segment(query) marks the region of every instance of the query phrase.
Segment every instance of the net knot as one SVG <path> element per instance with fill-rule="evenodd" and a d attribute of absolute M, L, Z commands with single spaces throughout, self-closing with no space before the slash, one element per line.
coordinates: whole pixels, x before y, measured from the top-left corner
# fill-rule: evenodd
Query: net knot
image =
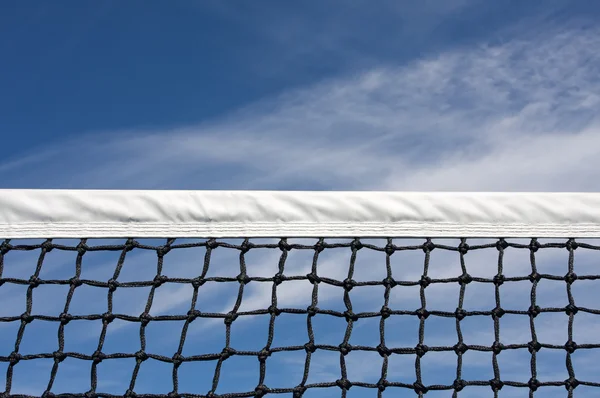
<path fill-rule="evenodd" d="M 292 250 L 292 247 L 289 243 L 288 245 L 287 239 L 284 238 L 279 241 L 278 246 L 281 251 L 284 252 Z"/>
<path fill-rule="evenodd" d="M 459 392 L 463 390 L 466 385 L 466 382 L 462 379 L 455 379 L 453 383 L 453 387 L 456 392 Z"/>
<path fill-rule="evenodd" d="M 467 312 L 463 309 L 461 308 L 457 308 L 454 313 L 457 320 L 462 321 L 467 316 Z"/>
<path fill-rule="evenodd" d="M 537 341 L 531 341 L 527 343 L 528 347 L 528 350 L 530 353 L 537 352 L 542 348 L 541 344 Z"/>
<path fill-rule="evenodd" d="M 206 282 L 204 279 L 197 277 L 192 280 L 192 285 L 194 289 L 198 289 L 200 287 Z"/>
<path fill-rule="evenodd" d="M 578 243 L 573 239 L 569 239 L 566 244 L 566 249 L 570 251 L 575 250 L 578 248 Z"/>
<path fill-rule="evenodd" d="M 258 356 L 258 360 L 261 362 L 265 362 L 267 358 L 271 356 L 271 352 L 268 348 L 264 348 L 259 352 Z"/>
<path fill-rule="evenodd" d="M 221 358 L 223 361 L 227 359 L 236 354 L 236 350 L 230 347 L 225 347 L 227 348 L 224 348 L 221 354 Z"/>
<path fill-rule="evenodd" d="M 578 349 L 578 347 L 577 343 L 571 340 L 566 343 L 565 342 L 564 348 L 567 352 L 572 354 L 573 353 Z"/>
<path fill-rule="evenodd" d="M 388 307 L 384 305 L 384 307 L 383 305 L 380 312 L 382 318 L 385 319 L 389 318 L 391 315 L 391 309 Z"/>
<path fill-rule="evenodd" d="M 300 398 L 303 396 L 307 389 L 308 388 L 302 385 L 298 385 L 300 386 L 296 386 L 293 391 L 293 398 Z"/>
<path fill-rule="evenodd" d="M 168 277 L 164 275 L 156 275 L 154 279 L 153 280 L 153 286 L 156 288 L 160 287 L 163 284 L 168 281 Z"/>
<path fill-rule="evenodd" d="M 51 398 L 55 397 L 55 394 L 49 391 L 44 391 L 44 393 L 40 396 L 43 398 Z"/>
<path fill-rule="evenodd" d="M 97 397 L 97 393 L 95 391 L 89 390 L 91 391 L 88 391 L 83 394 L 85 398 L 95 398 Z"/>
<path fill-rule="evenodd" d="M 29 282 L 29 286 L 32 288 L 37 288 L 41 283 L 41 279 L 38 277 L 34 275 L 32 276 L 31 276 L 28 282 Z"/>
<path fill-rule="evenodd" d="M 14 366 L 15 365 L 22 359 L 22 355 L 15 351 L 13 351 L 8 357 L 10 364 Z"/>
<path fill-rule="evenodd" d="M 535 392 L 540 386 L 540 381 L 535 378 L 530 378 L 528 382 L 528 386 L 531 391 Z"/>
<path fill-rule="evenodd" d="M 59 320 L 62 325 L 67 325 L 73 318 L 73 316 L 71 314 L 67 313 L 61 313 L 59 316 Z"/>
<path fill-rule="evenodd" d="M 454 352 L 458 355 L 461 355 L 468 351 L 468 346 L 462 342 L 456 343 L 453 347 Z"/>
<path fill-rule="evenodd" d="M 424 320 L 428 318 L 430 314 L 429 313 L 425 308 L 421 308 L 414 312 L 419 317 L 419 319 Z"/>
<path fill-rule="evenodd" d="M 565 282 L 569 283 L 567 284 L 571 284 L 573 283 L 577 280 L 578 276 L 573 272 L 568 272 L 564 277 Z"/>
<path fill-rule="evenodd" d="M 147 360 L 149 358 L 147 353 L 144 351 L 140 350 L 135 353 L 135 357 L 138 361 L 143 362 Z"/>
<path fill-rule="evenodd" d="M 212 238 L 213 239 L 209 239 L 206 243 L 207 248 L 213 250 L 211 249 L 215 249 L 220 246 L 216 239 Z"/>
<path fill-rule="evenodd" d="M 534 318 L 541 313 L 541 309 L 539 306 L 535 305 L 536 306 L 530 306 L 528 310 L 528 314 L 532 317 Z"/>
<path fill-rule="evenodd" d="M 318 313 L 319 309 L 318 307 L 314 306 L 310 305 L 312 306 L 307 307 L 307 313 L 309 317 L 313 317 L 314 316 Z"/>
<path fill-rule="evenodd" d="M 43 250 L 47 253 L 51 252 L 54 247 L 51 240 L 49 239 L 42 243 L 41 246 L 42 250 Z"/>
<path fill-rule="evenodd" d="M 60 362 L 64 361 L 67 357 L 67 354 L 61 351 L 54 351 L 53 353 L 53 357 L 55 361 L 60 363 Z"/>
<path fill-rule="evenodd" d="M 255 388 L 255 396 L 258 397 L 262 397 L 269 393 L 270 391 L 270 390 L 266 385 L 262 384 Z"/>
<path fill-rule="evenodd" d="M 359 319 L 357 314 L 354 313 L 350 310 L 348 310 L 344 312 L 344 316 L 347 322 L 353 321 L 357 321 Z"/>
<path fill-rule="evenodd" d="M 116 317 L 113 313 L 107 312 L 102 315 L 102 319 L 104 323 L 109 324 L 114 321 L 114 320 Z"/>
<path fill-rule="evenodd" d="M 7 254 L 13 247 L 9 242 L 7 239 L 0 244 L 0 254 L 3 255 Z"/>
<path fill-rule="evenodd" d="M 427 276 L 423 275 L 422 275 L 420 280 L 419 283 L 422 288 L 427 288 L 431 283 L 431 278 Z"/>
<path fill-rule="evenodd" d="M 102 362 L 105 358 L 106 360 L 106 354 L 98 350 L 97 350 L 92 354 L 92 358 L 93 362 L 97 364 Z"/>
<path fill-rule="evenodd" d="M 357 282 L 350 278 L 346 278 L 343 282 L 343 288 L 347 291 L 349 292 L 350 291 L 357 285 Z"/>
<path fill-rule="evenodd" d="M 124 397 L 125 398 L 135 398 L 137 395 L 133 390 L 129 389 L 125 392 Z"/>
<path fill-rule="evenodd" d="M 124 246 L 124 250 L 127 252 L 129 252 L 131 251 L 138 246 L 138 243 L 133 239 L 128 239 Z"/>
<path fill-rule="evenodd" d="M 363 248 L 364 247 L 361 241 L 357 238 L 353 240 L 351 244 L 351 250 L 353 251 L 357 251 Z"/>
<path fill-rule="evenodd" d="M 382 357 L 390 356 L 392 353 L 392 352 L 389 348 L 382 344 L 380 344 L 376 347 L 378 354 Z"/>
<path fill-rule="evenodd" d="M 340 379 L 336 380 L 336 385 L 343 390 L 349 390 L 352 386 L 352 384 L 348 379 L 344 378 L 342 379 Z"/>
<path fill-rule="evenodd" d="M 530 282 L 534 283 L 535 282 L 539 282 L 542 278 L 542 277 L 539 273 L 535 272 L 532 272 L 529 276 L 529 278 Z"/>
<path fill-rule="evenodd" d="M 251 278 L 246 275 L 245 273 L 241 273 L 236 277 L 237 281 L 241 284 L 247 284 L 251 282 Z"/>
<path fill-rule="evenodd" d="M 184 359 L 184 358 L 181 354 L 177 353 L 175 353 L 172 357 L 171 359 L 173 364 L 175 367 L 179 367 L 183 361 Z"/>
<path fill-rule="evenodd" d="M 493 283 L 497 286 L 501 286 L 505 281 L 505 276 L 501 274 L 497 274 L 499 275 L 495 275 L 493 279 Z"/>
<path fill-rule="evenodd" d="M 317 284 L 321 282 L 321 280 L 317 275 L 313 273 L 310 273 L 306 275 L 307 279 L 313 284 Z"/>
<path fill-rule="evenodd" d="M 530 251 L 534 253 L 538 251 L 541 246 L 541 245 L 535 237 L 534 239 L 532 239 L 529 245 L 529 247 Z"/>
<path fill-rule="evenodd" d="M 167 394 L 167 397 L 170 398 L 176 398 L 180 397 L 180 394 L 175 391 L 172 391 Z"/>
<path fill-rule="evenodd" d="M 353 349 L 352 345 L 351 345 L 347 343 L 343 343 L 338 346 L 340 353 L 344 356 L 348 355 L 352 350 Z"/>
<path fill-rule="evenodd" d="M 392 278 L 390 277 L 386 277 L 382 282 L 385 288 L 392 288 L 396 286 L 397 286 L 397 282 Z"/>
<path fill-rule="evenodd" d="M 459 253 L 463 255 L 467 254 L 470 248 L 470 246 L 464 241 L 459 244 L 458 249 Z"/>
<path fill-rule="evenodd" d="M 273 279 L 273 281 L 275 285 L 279 285 L 286 280 L 287 280 L 287 277 L 285 275 L 281 274 L 276 274 Z"/>
<path fill-rule="evenodd" d="M 494 392 L 501 390 L 504 385 L 504 384 L 501 380 L 497 379 L 491 379 L 489 382 L 490 386 Z"/>
<path fill-rule="evenodd" d="M 498 251 L 502 251 L 509 247 L 509 244 L 502 238 L 496 242 L 496 247 Z"/>
<path fill-rule="evenodd" d="M 314 353 L 317 349 L 313 342 L 309 342 L 304 345 L 304 348 L 307 353 Z"/>
<path fill-rule="evenodd" d="M 282 312 L 280 309 L 273 305 L 272 305 L 268 307 L 268 312 L 272 315 L 277 316 L 281 314 Z"/>
<path fill-rule="evenodd" d="M 149 313 L 145 312 L 144 312 L 140 315 L 139 319 L 143 327 L 147 326 L 149 323 L 153 318 Z"/>
<path fill-rule="evenodd" d="M 504 309 L 500 307 L 495 307 L 491 312 L 493 317 L 498 319 L 502 317 L 506 313 Z"/>
<path fill-rule="evenodd" d="M 238 316 L 236 313 L 230 312 L 225 316 L 224 321 L 225 325 L 230 325 L 236 320 Z"/>
<path fill-rule="evenodd" d="M 322 252 L 325 248 L 325 244 L 323 240 L 321 238 L 314 246 L 314 250 L 319 253 Z"/>
<path fill-rule="evenodd" d="M 79 287 L 84 284 L 83 283 L 78 277 L 72 277 L 69 281 L 70 285 L 76 288 L 77 287 Z"/>
<path fill-rule="evenodd" d="M 118 281 L 114 279 L 111 278 L 107 283 L 108 284 L 108 288 L 110 292 L 115 292 L 116 290 L 119 286 L 120 285 Z"/>
<path fill-rule="evenodd" d="M 22 314 L 20 318 L 21 320 L 24 324 L 28 324 L 32 322 L 34 319 L 34 317 L 30 314 L 26 312 Z"/>
<path fill-rule="evenodd" d="M 242 244 L 239 248 L 242 254 L 244 254 L 248 252 L 250 250 L 255 247 L 253 243 L 251 243 L 248 239 L 244 240 Z"/>
<path fill-rule="evenodd" d="M 413 383 L 413 390 L 418 394 L 426 394 L 428 390 L 421 382 L 417 381 Z"/>
<path fill-rule="evenodd" d="M 84 240 L 83 240 L 77 245 L 76 249 L 79 255 L 83 255 L 88 249 L 88 247 Z"/>
<path fill-rule="evenodd" d="M 570 316 L 570 315 L 574 315 L 577 314 L 578 310 L 578 309 L 575 305 L 571 304 L 568 304 L 565 308 L 565 313 Z"/>
<path fill-rule="evenodd" d="M 187 319 L 188 323 L 190 323 L 192 322 L 201 315 L 201 312 L 199 310 L 193 309 L 191 310 L 189 310 L 187 314 Z"/>
<path fill-rule="evenodd" d="M 396 250 L 396 248 L 393 244 L 389 243 L 385 246 L 385 253 L 390 256 L 394 254 Z"/>
<path fill-rule="evenodd" d="M 435 248 L 435 244 L 430 240 L 432 239 L 427 239 L 422 248 L 425 253 L 427 253 L 433 251 Z"/>
<path fill-rule="evenodd" d="M 418 357 L 422 357 L 428 352 L 429 348 L 427 345 L 422 344 L 418 344 L 415 348 L 415 352 Z"/>
<path fill-rule="evenodd" d="M 158 247 L 156 250 L 157 255 L 158 257 L 162 257 L 168 253 L 171 249 L 172 248 L 168 245 L 163 245 L 165 246 Z"/>
<path fill-rule="evenodd" d="M 464 273 L 458 277 L 458 282 L 462 285 L 466 285 L 472 282 L 473 280 L 473 279 L 468 273 Z"/>
<path fill-rule="evenodd" d="M 580 383 L 576 378 L 572 377 L 568 378 L 570 379 L 565 380 L 565 387 L 567 390 L 571 390 L 576 388 Z"/>
<path fill-rule="evenodd" d="M 501 353 L 505 348 L 505 346 L 501 343 L 497 341 L 495 341 L 492 345 L 492 352 L 497 355 Z"/>
<path fill-rule="evenodd" d="M 389 384 L 389 383 L 386 379 L 382 378 L 377 382 L 377 386 L 378 390 L 382 392 L 385 391 L 385 390 Z"/>

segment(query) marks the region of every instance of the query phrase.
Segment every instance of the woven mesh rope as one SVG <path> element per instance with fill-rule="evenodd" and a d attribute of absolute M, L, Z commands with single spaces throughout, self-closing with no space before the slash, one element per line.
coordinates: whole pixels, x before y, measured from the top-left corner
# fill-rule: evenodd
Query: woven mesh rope
<path fill-rule="evenodd" d="M 263 239 L 236 239 L 4 240 L 0 247 L 0 364 L 5 384 L 2 397 L 46 396 L 107 397 L 266 397 L 371 397 L 586 397 L 600 395 L 600 244 L 594 240 L 556 239 Z"/>

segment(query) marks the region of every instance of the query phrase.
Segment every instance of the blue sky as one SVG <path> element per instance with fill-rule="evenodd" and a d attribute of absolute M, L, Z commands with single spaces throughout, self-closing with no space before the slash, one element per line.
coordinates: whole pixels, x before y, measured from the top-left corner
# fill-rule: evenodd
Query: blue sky
<path fill-rule="evenodd" d="M 7 2 L 0 6 L 0 128 L 4 153 L 0 162 L 0 188 L 221 189 L 415 190 L 534 191 L 597 191 L 600 187 L 600 72 L 600 32 L 594 23 L 600 16 L 600 5 L 593 1 L 427 1 L 412 3 L 407 1 L 299 2 L 141 2 Z M 158 366 L 155 373 L 140 374 L 139 390 L 169 392 L 170 369 Z M 70 385 L 84 392 L 88 375 L 76 363 L 62 367 L 64 381 L 57 380 L 57 391 Z M 187 311 L 189 292 L 165 289 L 164 312 Z M 121 393 L 131 367 L 128 363 L 106 375 L 105 391 Z M 197 332 L 197 350 L 221 347 L 223 328 Z M 297 384 L 298 357 L 278 361 L 278 379 Z M 14 389 L 40 394 L 46 373 L 39 383 L 25 381 L 36 367 L 15 376 Z M 55 350 L 55 331 L 38 330 L 27 344 L 47 344 L 31 350 Z M 564 344 L 566 317 L 544 320 L 553 334 L 545 337 Z M 241 390 L 256 382 L 257 375 L 242 362 L 223 372 L 248 381 Z M 109 256 L 87 260 L 91 271 L 104 278 L 116 260 Z M 124 326 L 110 335 L 115 348 L 128 347 L 137 332 Z M 21 314 L 25 292 L 13 300 L 4 284 L 2 298 L 10 303 L 2 311 Z M 314 373 L 326 380 L 337 366 L 337 358 L 321 358 Z M 239 327 L 239 336 L 266 336 L 258 319 Z M 473 359 L 471 378 L 488 377 L 490 359 Z M 563 360 L 548 358 L 548 378 L 565 379 Z M 123 311 L 137 312 L 144 292 L 123 297 Z M 51 272 L 70 274 L 74 259 L 63 255 Z M 264 306 L 265 289 L 250 290 L 246 305 Z M 378 379 L 357 356 L 355 378 Z M 289 287 L 289 305 L 306 305 L 298 301 L 307 286 Z M 82 328 L 77 345 L 85 351 L 96 336 Z M 563 285 L 548 289 L 547 299 L 565 302 Z M 47 291 L 44 310 L 56 313 L 62 305 Z M 565 258 L 558 256 L 547 264 L 560 275 L 565 274 Z M 276 258 L 257 258 L 256 272 L 276 272 L 259 264 L 276 264 Z M 446 292 L 432 292 L 431 304 L 443 306 Z M 0 333 L 9 345 L 16 331 L 4 326 Z M 334 324 L 325 327 L 324 338 L 339 338 Z M 356 338 L 368 339 L 370 326 L 355 329 Z M 82 292 L 83 303 L 96 304 L 94 292 Z M 524 331 L 509 321 L 508 339 Z M 592 290 L 582 285 L 579 300 L 590 300 Z M 454 364 L 448 363 L 445 371 L 433 370 L 428 375 L 450 375 Z M 341 306 L 341 294 L 332 291 L 330 306 Z M 489 330 L 478 324 L 484 343 L 491 344 Z M 599 322 L 586 317 L 584 330 L 593 331 Z M 291 333 L 302 327 L 291 322 L 279 331 Z M 189 374 L 180 390 L 196 389 Z M 356 302 L 368 306 L 370 294 L 357 295 Z M 410 360 L 407 368 L 397 364 L 399 378 L 414 366 Z M 515 303 L 525 294 L 529 286 L 514 291 Z M 503 390 L 502 397 L 523 396 L 523 392 Z M 441 340 L 455 325 L 440 325 Z M 231 304 L 212 300 L 208 292 L 205 305 Z M 185 265 L 198 257 L 193 254 L 180 257 Z M 31 266 L 36 255 L 19 254 Z M 170 351 L 172 346 L 161 346 L 157 337 L 154 349 Z M 349 396 L 372 396 L 353 388 Z M 143 255 L 132 263 L 147 268 Z M 398 300 L 417 297 L 413 294 L 398 293 Z M 329 265 L 331 272 L 345 272 L 344 267 Z M 222 387 L 235 389 L 234 376 Z M 226 272 L 227 258 L 215 262 Z M 195 272 L 180 263 L 177 272 Z M 398 334 L 398 344 L 413 334 Z M 302 270 L 302 259 L 289 266 Z M 483 308 L 492 301 L 477 300 Z M 130 276 L 138 276 L 133 265 Z"/>

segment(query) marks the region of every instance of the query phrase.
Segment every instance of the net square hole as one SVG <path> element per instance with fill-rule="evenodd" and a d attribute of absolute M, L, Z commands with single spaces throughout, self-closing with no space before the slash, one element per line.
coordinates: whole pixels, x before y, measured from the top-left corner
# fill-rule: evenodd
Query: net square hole
<path fill-rule="evenodd" d="M 257 387 L 259 375 L 259 362 L 256 356 L 250 356 L 234 355 L 223 362 L 218 387 L 216 391 L 219 394 L 224 394 L 236 392 L 251 392 Z"/>
<path fill-rule="evenodd" d="M 231 346 L 240 351 L 253 351 L 257 352 L 266 346 L 269 333 L 269 326 L 271 315 L 251 315 L 238 318 L 231 326 Z M 276 333 L 286 326 L 281 322 L 277 323 L 282 315 L 276 317 L 275 323 Z"/>
<path fill-rule="evenodd" d="M 361 239 L 361 243 L 366 246 L 357 251 L 353 279 L 357 281 L 380 281 L 387 277 L 386 262 L 386 252 L 377 250 L 369 246 L 374 246 L 378 248 L 384 248 L 388 242 L 383 239 Z"/>
<path fill-rule="evenodd" d="M 462 377 L 465 380 L 473 381 L 478 380 L 482 380 L 486 381 L 494 378 L 492 363 L 492 352 L 485 352 L 470 350 L 463 354 Z"/>
<path fill-rule="evenodd" d="M 294 346 L 302 346 L 308 342 L 309 340 L 307 329 L 307 315 L 303 314 L 293 314 L 283 313 L 276 317 L 274 330 L 273 347 Z M 267 337 L 266 332 L 261 335 Z"/>
<path fill-rule="evenodd" d="M 341 377 L 340 368 L 340 353 L 335 351 L 317 350 L 311 356 L 311 360 L 308 380 L 308 384 L 326 382 L 333 382 L 337 380 Z"/>
<path fill-rule="evenodd" d="M 185 321 L 170 321 L 159 321 L 150 322 L 145 329 L 146 343 L 146 352 L 171 357 L 177 352 L 181 337 L 182 330 L 185 323 Z"/>
<path fill-rule="evenodd" d="M 379 330 L 381 317 L 374 317 L 372 318 L 363 318 L 354 324 L 350 340 L 350 345 L 374 346 L 378 345 L 380 341 Z"/>
<path fill-rule="evenodd" d="M 452 384 L 456 376 L 457 357 L 453 351 L 445 352 L 437 352 L 429 351 L 421 359 L 421 366 L 423 385 L 447 385 Z"/>
<path fill-rule="evenodd" d="M 265 384 L 271 388 L 289 388 L 300 384 L 303 378 L 307 353 L 303 350 L 287 351 L 273 353 L 267 360 L 266 365 L 266 371 Z"/>
<path fill-rule="evenodd" d="M 240 273 L 240 250 L 233 248 L 223 246 L 219 246 L 211 251 L 209 261 L 209 268 L 207 273 L 207 277 L 237 277 Z M 244 242 L 241 238 L 236 240 L 217 240 L 221 243 L 232 244 L 238 246 Z M 249 252 L 245 254 L 248 255 Z"/>
<path fill-rule="evenodd" d="M 381 376 L 381 370 L 383 362 L 383 358 L 376 352 L 366 351 L 360 351 L 352 351 L 344 357 L 347 371 L 347 377 L 350 381 L 355 382 L 377 383 L 377 382 Z"/>
<path fill-rule="evenodd" d="M 331 345 L 338 346 L 343 340 L 346 330 L 348 324 L 344 318 L 336 317 L 325 314 L 318 314 L 312 318 L 312 325 L 315 338 L 315 344 L 326 345 Z M 308 341 L 308 337 L 306 334 L 306 342 Z"/>
<path fill-rule="evenodd" d="M 13 367 L 13 375 L 11 385 L 11 394 L 17 394 L 41 396 L 47 387 L 53 363 L 53 360 L 47 359 L 36 359 L 32 360 L 22 361 Z"/>
<path fill-rule="evenodd" d="M 53 385 L 52 392 L 60 394 L 61 393 L 68 393 L 83 392 L 90 389 L 90 368 L 91 362 L 85 362 L 86 366 L 82 366 L 84 362 L 79 359 L 69 357 L 59 364 L 55 381 Z M 46 375 L 49 380 L 50 375 L 50 371 Z"/>
<path fill-rule="evenodd" d="M 180 278 L 191 279 L 201 275 L 204 267 L 206 248 L 201 246 L 183 247 L 178 247 L 178 245 L 196 245 L 204 241 L 195 239 L 177 239 L 173 245 L 171 250 L 163 257 L 163 274 L 173 278 Z"/>
<path fill-rule="evenodd" d="M 178 370 L 179 393 L 200 394 L 204 395 L 211 390 L 213 378 L 217 361 L 187 361 L 182 363 Z"/>
<path fill-rule="evenodd" d="M 136 385 L 134 391 L 138 394 L 165 394 L 173 390 L 172 374 L 173 364 L 167 363 L 150 358 L 141 364 L 136 380 Z"/>

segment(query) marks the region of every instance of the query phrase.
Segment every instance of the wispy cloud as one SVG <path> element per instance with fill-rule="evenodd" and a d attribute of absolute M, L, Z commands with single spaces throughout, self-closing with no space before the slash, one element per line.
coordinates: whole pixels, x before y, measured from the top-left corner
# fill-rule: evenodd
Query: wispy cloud
<path fill-rule="evenodd" d="M 117 133 L 85 135 L 75 141 L 59 143 L 45 158 L 29 165 L 0 165 L 6 172 L 17 172 L 33 184 L 68 187 L 133 188 L 276 188 L 444 190 L 597 190 L 599 135 L 597 110 L 600 106 L 599 55 L 600 41 L 597 29 L 582 29 L 550 33 L 500 45 L 461 48 L 400 67 L 375 69 L 360 74 L 321 83 L 258 103 L 220 120 L 194 127 L 175 128 L 167 131 L 126 131 Z M 37 170 L 42 165 L 53 179 L 36 179 Z"/>

